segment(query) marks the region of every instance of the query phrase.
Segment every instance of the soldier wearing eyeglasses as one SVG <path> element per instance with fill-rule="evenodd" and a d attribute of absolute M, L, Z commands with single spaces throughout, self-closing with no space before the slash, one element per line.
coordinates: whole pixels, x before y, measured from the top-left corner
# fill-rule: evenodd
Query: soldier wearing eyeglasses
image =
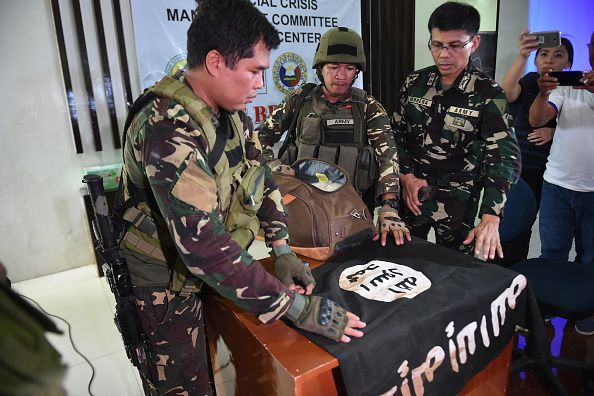
<path fill-rule="evenodd" d="M 503 256 L 499 235 L 499 225 L 508 191 L 518 178 L 520 167 L 520 156 L 505 95 L 501 87 L 486 74 L 471 65 L 470 56 L 479 46 L 480 15 L 474 7 L 463 3 L 447 2 L 435 9 L 428 22 L 430 37 L 428 43 L 435 65 L 416 71 L 409 75 L 400 91 L 392 120 L 400 163 L 402 190 L 402 216 L 411 227 L 411 234 L 426 239 L 431 228 L 434 228 L 437 243 L 450 248 L 492 259 Z M 475 226 L 477 213 L 481 221 Z"/>

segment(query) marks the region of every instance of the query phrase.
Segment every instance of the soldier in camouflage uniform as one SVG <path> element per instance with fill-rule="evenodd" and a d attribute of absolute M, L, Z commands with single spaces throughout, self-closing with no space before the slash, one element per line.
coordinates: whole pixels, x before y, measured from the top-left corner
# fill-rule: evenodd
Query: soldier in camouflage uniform
<path fill-rule="evenodd" d="M 377 239 L 381 236 L 381 243 L 385 246 L 387 234 L 392 233 L 397 244 L 404 244 L 404 238 L 410 240 L 410 234 L 398 216 L 399 174 L 397 153 L 388 115 L 380 103 L 364 91 L 352 86 L 358 76 L 359 71 L 365 71 L 366 63 L 362 39 L 356 32 L 344 27 L 330 29 L 321 36 L 312 64 L 322 84 L 314 87 L 310 84 L 286 97 L 257 128 L 264 155 L 269 160 L 275 159 L 272 146 L 279 141 L 284 132 L 290 129 L 287 144 L 279 156 L 283 163 L 290 164 L 299 159 L 315 157 L 342 166 L 349 174 L 354 186 L 373 213 L 376 203 L 381 203 Z"/>
<path fill-rule="evenodd" d="M 505 95 L 501 88 L 489 77 L 469 64 L 470 55 L 479 47 L 480 38 L 477 34 L 480 23 L 479 13 L 471 6 L 462 3 L 448 2 L 437 8 L 430 17 L 428 25 L 430 34 L 429 47 L 436 65 L 416 71 L 408 76 L 400 92 L 393 118 L 393 125 L 399 156 L 404 205 L 403 215 L 413 234 L 426 239 L 431 226 L 435 229 L 437 243 L 459 251 L 471 252 L 474 239 L 474 253 L 479 255 L 482 249 L 484 258 L 503 257 L 499 236 L 499 224 L 508 191 L 517 179 L 520 167 L 519 148 L 512 128 Z M 474 227 L 477 210 L 481 222 Z M 479 209 L 481 190 L 484 195 Z"/>
<path fill-rule="evenodd" d="M 331 301 L 310 295 L 314 282 L 311 272 L 291 251 L 287 244 L 288 235 L 280 193 L 264 160 L 244 110 L 263 85 L 262 73 L 269 65 L 269 51 L 280 43 L 278 33 L 260 12 L 248 0 L 201 0 L 188 33 L 188 71 L 173 78 L 165 77 L 149 90 L 149 101 L 133 117 L 125 136 L 123 173 L 124 203 L 116 208 L 127 226 L 121 242 L 131 274 L 134 295 L 142 327 L 151 342 L 150 355 L 141 373 L 146 394 L 212 394 L 207 367 L 208 352 L 204 337 L 202 301 L 197 293 L 202 281 L 267 324 L 283 316 L 299 327 L 343 342 L 362 335 L 363 322 Z M 273 247 L 276 272 L 283 282 L 270 274 L 245 251 L 260 226 L 265 230 L 266 242 Z"/>

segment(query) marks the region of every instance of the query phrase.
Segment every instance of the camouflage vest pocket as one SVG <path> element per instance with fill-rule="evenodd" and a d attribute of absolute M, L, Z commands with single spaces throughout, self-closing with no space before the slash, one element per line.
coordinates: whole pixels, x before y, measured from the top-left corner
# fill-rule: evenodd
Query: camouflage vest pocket
<path fill-rule="evenodd" d="M 225 224 L 233 239 L 244 249 L 250 244 L 259 231 L 260 225 L 256 214 L 261 207 L 264 193 L 265 171 L 263 167 L 257 166 L 253 166 L 246 171 L 233 197 Z"/>
<path fill-rule="evenodd" d="M 195 162 L 191 160 L 174 183 L 170 193 L 172 197 L 198 210 L 209 213 L 215 208 L 217 201 L 217 189 L 215 181 Z"/>
<path fill-rule="evenodd" d="M 299 134 L 299 141 L 306 144 L 310 144 L 315 145 L 320 144 L 320 128 L 321 118 L 317 117 L 308 117 L 303 118 L 302 125 L 302 129 Z"/>
<path fill-rule="evenodd" d="M 449 149 L 462 154 L 472 150 L 472 145 L 476 138 L 478 127 L 478 118 L 474 117 L 461 115 L 456 113 L 448 112 L 444 118 L 444 125 L 440 143 L 442 147 L 447 150 L 449 145 Z"/>

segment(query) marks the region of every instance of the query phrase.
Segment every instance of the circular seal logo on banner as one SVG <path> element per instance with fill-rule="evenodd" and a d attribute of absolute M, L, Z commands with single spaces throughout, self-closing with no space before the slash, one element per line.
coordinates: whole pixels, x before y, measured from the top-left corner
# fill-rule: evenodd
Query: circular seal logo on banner
<path fill-rule="evenodd" d="M 168 76 L 172 76 L 180 70 L 185 70 L 187 67 L 187 53 L 181 53 L 171 58 L 168 62 L 165 69 L 165 74 Z"/>
<path fill-rule="evenodd" d="M 298 55 L 290 51 L 279 56 L 274 63 L 272 72 L 275 85 L 279 91 L 286 95 L 298 90 L 307 80 L 307 68 L 303 59 Z"/>
<path fill-rule="evenodd" d="M 413 298 L 431 287 L 431 281 L 421 272 L 415 270 L 407 266 L 390 262 L 378 260 L 372 260 L 366 264 L 356 265 L 345 269 L 341 274 L 339 280 L 339 285 L 341 289 L 355 292 L 365 298 L 378 301 L 387 302 L 391 302 L 401 298 Z"/>

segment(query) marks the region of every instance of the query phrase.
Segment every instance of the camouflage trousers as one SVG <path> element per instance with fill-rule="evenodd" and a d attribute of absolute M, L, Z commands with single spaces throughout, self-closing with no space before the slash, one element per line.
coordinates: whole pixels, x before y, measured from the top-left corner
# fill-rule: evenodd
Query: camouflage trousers
<path fill-rule="evenodd" d="M 467 254 L 473 254 L 473 243 L 466 245 L 462 243 L 466 238 L 469 232 L 474 228 L 475 220 L 478 210 L 478 201 L 479 197 L 469 196 L 467 200 L 461 200 L 440 196 L 439 192 L 436 192 L 434 199 L 424 202 L 421 208 L 422 213 L 418 216 L 413 215 L 402 200 L 401 205 L 401 214 L 402 218 L 410 229 L 412 235 L 426 240 L 431 227 L 435 230 L 436 244 Z"/>
<path fill-rule="evenodd" d="M 182 296 L 163 287 L 134 287 L 133 292 L 140 318 L 141 325 L 148 337 L 151 347 L 149 360 L 141 375 L 145 394 L 150 396 L 161 395 L 183 395 L 187 396 L 200 395 L 212 395 L 214 386 L 210 381 L 208 358 L 208 346 L 205 340 L 202 302 L 198 296 L 193 293 L 187 296 Z"/>

